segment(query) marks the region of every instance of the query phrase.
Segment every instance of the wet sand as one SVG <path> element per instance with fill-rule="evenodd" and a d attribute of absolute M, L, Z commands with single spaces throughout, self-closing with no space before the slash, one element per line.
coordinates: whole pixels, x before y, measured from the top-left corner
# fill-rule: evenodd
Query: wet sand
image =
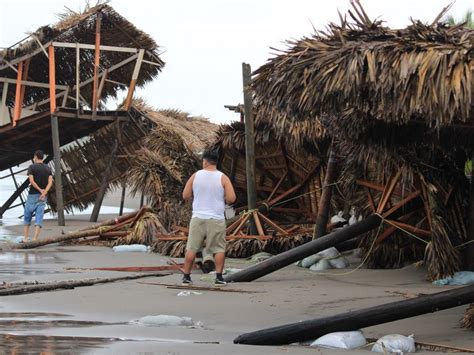
<path fill-rule="evenodd" d="M 260 293 L 231 293 L 202 291 L 201 295 L 177 296 L 180 290 L 145 283 L 180 284 L 181 276 L 177 274 L 104 284 L 73 289 L 0 297 L 0 353 L 38 353 L 45 350 L 54 353 L 82 353 L 115 354 L 125 353 L 190 354 L 348 354 L 344 351 L 322 350 L 296 345 L 270 347 L 234 345 L 232 339 L 243 333 L 273 326 L 305 320 L 404 299 L 400 293 L 411 294 L 438 292 L 449 288 L 433 286 L 425 280 L 425 270 L 411 266 L 398 270 L 358 270 L 349 275 L 337 275 L 348 270 L 331 270 L 322 275 L 294 266 L 290 266 L 253 282 L 228 285 L 228 289 L 255 291 Z M 169 257 L 148 253 L 115 253 L 109 248 L 81 246 L 61 246 L 53 245 L 27 251 L 13 251 L 0 253 L 0 281 L 9 282 L 36 281 L 40 282 L 122 276 L 133 273 L 87 270 L 80 268 L 165 265 Z M 467 306 L 364 329 L 365 337 L 376 338 L 390 333 L 414 334 L 417 341 L 448 345 L 474 349 L 474 333 L 459 328 L 458 322 Z M 154 327 L 128 323 L 143 316 L 159 314 L 193 317 L 194 321 L 202 321 L 203 327 Z M 87 226 L 84 215 L 67 218 L 67 227 L 57 227 L 54 220 L 47 220 L 41 238 Z M 196 286 L 210 286 L 211 278 L 197 271 L 192 277 Z M 228 267 L 243 268 L 250 264 L 244 259 L 231 259 L 226 262 Z M 21 226 L 6 226 L 12 235 L 21 235 Z M 353 354 L 369 354 L 367 349 L 349 352 Z M 109 219 L 110 215 L 102 215 L 101 220 Z"/>

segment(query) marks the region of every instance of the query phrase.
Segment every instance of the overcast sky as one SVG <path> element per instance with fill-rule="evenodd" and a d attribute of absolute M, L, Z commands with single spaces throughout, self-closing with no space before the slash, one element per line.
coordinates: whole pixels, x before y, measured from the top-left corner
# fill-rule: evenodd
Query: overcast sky
<path fill-rule="evenodd" d="M 111 0 L 110 5 L 139 28 L 152 36 L 161 47 L 166 65 L 163 71 L 156 80 L 137 92 L 156 108 L 174 108 L 210 118 L 214 122 L 228 122 L 239 117 L 235 114 L 223 108 L 223 104 L 236 104 L 242 102 L 241 62 L 251 63 L 253 70 L 263 64 L 272 55 L 269 47 L 284 48 L 284 41 L 311 34 L 313 24 L 316 29 L 324 29 L 327 23 L 338 19 L 337 10 L 344 12 L 349 8 L 349 0 L 196 0 Z M 62 12 L 65 6 L 77 10 L 84 8 L 85 0 L 2 0 L 0 14 L 0 47 L 8 47 L 24 37 L 26 33 L 46 24 L 57 22 L 56 14 Z M 391 27 L 403 27 L 408 24 L 410 17 L 430 23 L 450 0 L 399 0 L 395 1 L 381 0 L 361 0 L 370 18 L 381 18 Z M 472 5 L 472 0 L 457 0 L 449 13 L 460 18 Z"/>

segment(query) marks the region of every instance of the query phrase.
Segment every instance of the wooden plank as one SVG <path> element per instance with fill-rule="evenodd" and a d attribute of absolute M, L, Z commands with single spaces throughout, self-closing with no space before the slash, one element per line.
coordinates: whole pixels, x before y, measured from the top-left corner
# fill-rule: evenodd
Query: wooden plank
<path fill-rule="evenodd" d="M 97 95 L 98 89 L 98 80 L 99 80 L 98 76 L 100 61 L 100 47 L 101 17 L 101 13 L 99 12 L 96 17 L 95 41 L 94 69 L 93 74 L 93 84 L 92 105 L 92 109 L 94 113 L 96 112 L 98 103 Z"/>
<path fill-rule="evenodd" d="M 278 190 L 280 187 L 282 183 L 285 179 L 288 173 L 288 171 L 284 173 L 275 186 L 272 190 L 270 194 L 267 198 L 266 200 L 267 202 L 271 200 L 274 195 Z"/>
<path fill-rule="evenodd" d="M 79 102 L 80 90 L 80 48 L 78 43 L 76 43 L 76 108 L 78 111 L 80 100 Z"/>
<path fill-rule="evenodd" d="M 284 229 L 279 226 L 274 222 L 264 215 L 262 213 L 258 212 L 258 214 L 260 218 L 274 229 L 284 235 L 288 235 L 288 233 Z"/>
<path fill-rule="evenodd" d="M 421 191 L 419 190 L 415 191 L 408 195 L 408 196 L 397 203 L 392 207 L 384 213 L 381 215 L 385 218 L 387 217 L 395 211 L 400 208 L 404 206 L 408 202 L 413 199 L 417 197 L 421 194 Z"/>
<path fill-rule="evenodd" d="M 20 101 L 19 112 L 17 120 L 19 120 L 21 117 L 21 111 L 24 101 L 25 94 L 26 90 L 26 86 L 21 84 Z M 31 59 L 32 58 L 28 58 L 23 64 L 23 68 L 22 79 L 20 80 L 27 80 L 29 71 L 29 67 Z"/>
<path fill-rule="evenodd" d="M 381 192 L 383 192 L 385 188 L 385 186 L 381 185 L 371 182 L 364 180 L 359 179 L 355 181 L 357 182 L 356 183 L 362 186 L 367 187 L 374 190 Z M 395 189 L 393 192 L 394 195 L 398 196 L 402 196 L 402 192 L 399 189 Z"/>
<path fill-rule="evenodd" d="M 21 81 L 23 77 L 23 62 L 20 62 L 18 65 L 17 78 L 16 85 L 15 98 L 15 102 L 13 120 L 13 124 L 14 128 L 16 126 L 16 122 L 19 120 L 21 112 L 22 102 L 20 101 L 21 95 Z"/>
<path fill-rule="evenodd" d="M 45 88 L 50 88 L 50 84 L 48 83 L 38 82 L 26 80 L 20 80 L 19 83 L 23 86 L 27 86 Z M 15 84 L 17 84 L 18 81 L 14 79 L 1 77 L 0 82 Z M 54 87 L 61 90 L 65 90 L 69 87 L 65 85 L 57 85 Z M 33 106 L 31 105 L 27 107 L 25 108 L 30 108 Z"/>
<path fill-rule="evenodd" d="M 51 114 L 51 120 L 52 140 L 54 159 L 54 178 L 56 201 L 56 206 L 58 217 L 58 226 L 65 226 L 64 209 L 63 190 L 62 183 L 61 164 L 60 141 L 58 118 L 55 114 Z M 49 59 L 54 62 L 54 49 L 49 51 Z M 52 100 L 51 103 L 55 102 L 55 100 Z"/>
<path fill-rule="evenodd" d="M 393 178 L 390 178 L 388 183 L 387 184 L 387 189 L 383 192 L 381 200 L 377 208 L 377 213 L 382 213 L 390 199 L 390 198 L 395 187 L 401 174 L 401 169 L 399 169 Z"/>
<path fill-rule="evenodd" d="M 134 91 L 141 66 L 143 59 L 144 54 L 144 50 L 142 49 L 141 49 L 138 54 L 137 61 L 136 61 L 129 88 L 126 99 L 125 98 L 124 109 L 127 112 L 130 108 L 131 103 L 133 96 Z"/>
<path fill-rule="evenodd" d="M 250 214 L 246 214 L 245 217 L 242 217 L 239 224 L 238 224 L 236 228 L 231 234 L 231 236 L 235 236 L 241 229 L 245 223 L 249 220 L 250 216 Z"/>
<path fill-rule="evenodd" d="M 79 43 L 61 42 L 52 42 L 53 47 L 68 48 L 77 48 L 89 50 L 94 50 L 97 48 L 96 45 Z M 110 46 L 104 45 L 99 45 L 99 50 L 102 51 L 123 52 L 128 53 L 136 53 L 140 50 L 136 48 L 126 47 Z M 156 64 L 152 62 L 151 62 L 148 64 Z"/>
<path fill-rule="evenodd" d="M 416 234 L 425 237 L 431 237 L 432 234 L 431 231 L 426 230 L 415 227 L 409 224 L 390 219 L 386 219 L 386 221 L 402 229 L 404 229 L 414 234 Z"/>
<path fill-rule="evenodd" d="M 265 233 L 263 229 L 262 225 L 259 218 L 258 213 L 255 209 L 253 212 L 253 216 L 255 223 L 257 229 L 258 235 L 262 236 L 266 234 Z"/>
<path fill-rule="evenodd" d="M 376 211 L 376 209 L 373 197 L 369 188 L 367 187 L 366 186 L 366 191 L 368 196 L 368 200 L 373 213 L 377 212 Z"/>
<path fill-rule="evenodd" d="M 55 66 L 55 56 L 54 47 L 50 46 L 48 49 L 49 59 L 49 73 L 50 105 L 50 112 L 53 113 L 56 111 L 56 87 Z M 59 150 L 59 145 L 58 148 Z"/>

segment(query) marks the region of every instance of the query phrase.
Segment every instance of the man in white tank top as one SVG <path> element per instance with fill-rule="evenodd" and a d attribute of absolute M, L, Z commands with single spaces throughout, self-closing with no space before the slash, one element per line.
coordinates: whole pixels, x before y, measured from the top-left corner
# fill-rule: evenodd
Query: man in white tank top
<path fill-rule="evenodd" d="M 216 275 L 215 286 L 222 286 L 226 284 L 222 276 L 225 260 L 225 239 L 226 235 L 225 210 L 225 204 L 232 204 L 236 199 L 235 191 L 229 178 L 217 169 L 218 155 L 216 151 L 205 151 L 203 155 L 202 169 L 191 176 L 187 182 L 183 191 L 183 199 L 188 200 L 193 199 L 192 217 L 189 228 L 189 235 L 186 247 L 185 263 L 184 268 L 183 284 L 187 285 L 192 284 L 190 273 L 197 253 L 202 247 L 204 243 L 204 238 L 206 241 L 206 250 L 214 255 L 216 267 Z"/>

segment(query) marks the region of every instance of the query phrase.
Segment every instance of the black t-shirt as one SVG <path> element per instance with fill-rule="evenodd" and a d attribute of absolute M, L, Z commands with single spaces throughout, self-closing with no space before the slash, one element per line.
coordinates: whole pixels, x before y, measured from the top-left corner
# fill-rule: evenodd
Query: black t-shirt
<path fill-rule="evenodd" d="M 42 189 L 46 188 L 48 182 L 48 178 L 52 175 L 51 168 L 47 165 L 43 163 L 34 163 L 29 166 L 27 174 L 29 175 L 33 175 L 34 180 L 38 186 Z M 32 186 L 30 186 L 29 194 L 40 194 L 40 192 Z"/>

